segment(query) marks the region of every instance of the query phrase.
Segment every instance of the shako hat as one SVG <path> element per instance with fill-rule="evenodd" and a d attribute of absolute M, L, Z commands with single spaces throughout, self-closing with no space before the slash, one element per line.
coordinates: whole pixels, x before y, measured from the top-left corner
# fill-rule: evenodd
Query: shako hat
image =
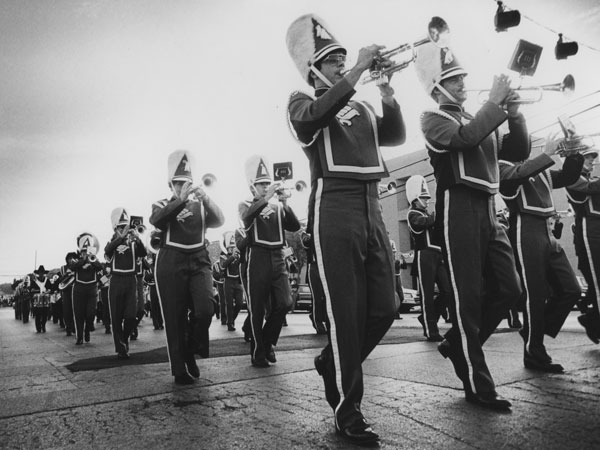
<path fill-rule="evenodd" d="M 235 247 L 235 233 L 232 231 L 227 231 L 223 233 L 223 239 L 221 243 L 222 247 L 225 251 L 229 248 L 231 247 Z"/>
<path fill-rule="evenodd" d="M 450 48 L 448 40 L 445 36 L 449 31 L 444 21 L 438 17 L 433 17 L 429 24 L 429 28 L 438 28 L 442 27 L 440 35 L 436 43 L 430 41 L 415 48 L 416 55 L 415 60 L 415 67 L 418 78 L 428 95 L 431 95 L 436 87 L 440 88 L 440 82 L 457 75 L 467 75 L 468 73 L 460 64 Z"/>
<path fill-rule="evenodd" d="M 192 163 L 192 157 L 189 151 L 185 150 L 176 150 L 168 156 L 168 179 L 169 183 L 173 181 L 188 181 L 193 182 L 191 167 Z"/>
<path fill-rule="evenodd" d="M 118 226 L 123 225 L 128 225 L 130 221 L 129 216 L 126 210 L 121 207 L 113 209 L 111 216 L 111 221 L 113 230 L 117 228 Z"/>
<path fill-rule="evenodd" d="M 407 199 L 410 204 L 418 198 L 431 198 L 428 188 L 427 183 L 424 177 L 420 175 L 412 175 L 406 182 L 406 193 Z"/>
<path fill-rule="evenodd" d="M 272 179 L 268 169 L 267 161 L 265 157 L 261 155 L 254 155 L 246 160 L 245 165 L 245 173 L 247 182 L 249 186 L 251 186 L 257 183 L 266 182 L 272 183 Z"/>
<path fill-rule="evenodd" d="M 589 155 L 593 155 L 597 157 L 599 153 L 597 148 L 595 147 L 595 143 L 593 139 L 589 136 L 577 136 L 577 135 L 573 137 L 564 141 L 565 146 L 567 150 L 572 149 L 578 149 L 579 153 L 583 156 Z"/>
<path fill-rule="evenodd" d="M 313 14 L 305 14 L 294 21 L 288 29 L 286 37 L 286 43 L 291 57 L 304 80 L 312 86 L 312 81 L 310 75 L 311 70 L 315 71 L 314 64 L 321 60 L 330 53 L 337 51 L 343 52 L 346 55 L 346 49 L 335 39 L 322 19 Z"/>
<path fill-rule="evenodd" d="M 80 234 L 76 239 L 78 249 L 81 251 L 85 249 L 91 254 L 97 254 L 99 247 L 99 242 L 97 238 L 92 234 L 88 232 L 83 232 L 85 233 Z"/>

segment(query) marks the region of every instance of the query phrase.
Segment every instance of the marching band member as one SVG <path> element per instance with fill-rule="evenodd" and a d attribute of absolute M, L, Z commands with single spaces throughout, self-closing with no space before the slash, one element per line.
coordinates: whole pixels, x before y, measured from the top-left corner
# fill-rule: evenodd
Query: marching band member
<path fill-rule="evenodd" d="M 100 297 L 103 305 L 102 314 L 102 321 L 105 328 L 105 334 L 112 334 L 111 326 L 110 307 L 109 289 L 110 285 L 111 270 L 111 264 L 107 261 L 103 267 L 103 272 L 102 276 L 100 280 Z"/>
<path fill-rule="evenodd" d="M 291 292 L 283 250 L 285 243 L 285 230 L 296 231 L 300 229 L 300 223 L 287 201 L 286 195 L 278 192 L 281 187 L 279 183 L 273 183 L 263 157 L 255 155 L 246 160 L 245 168 L 248 185 L 254 197 L 251 201 L 245 201 L 239 204 L 238 211 L 248 239 L 246 254 L 246 294 L 252 332 L 251 349 L 251 364 L 260 368 L 269 367 L 269 362 L 276 363 L 276 356 L 273 348 L 277 343 L 286 315 L 292 305 Z M 270 296 L 270 308 L 265 321 L 265 309 Z M 268 202 L 277 194 L 278 204 Z"/>
<path fill-rule="evenodd" d="M 406 195 L 410 206 L 407 216 L 407 221 L 415 246 L 415 264 L 413 264 L 413 275 L 418 276 L 422 307 L 422 313 L 418 316 L 419 322 L 423 325 L 424 334 L 428 341 L 437 342 L 444 341 L 439 333 L 438 322 L 440 316 L 452 295 L 446 267 L 440 246 L 433 243 L 432 233 L 435 220 L 435 213 L 430 213 L 427 208 L 430 196 L 426 181 L 421 175 L 413 175 L 406 181 Z M 437 282 L 440 296 L 434 301 L 434 287 Z"/>
<path fill-rule="evenodd" d="M 156 228 L 163 231 L 160 247 L 156 256 L 155 273 L 156 284 L 163 313 L 171 371 L 177 384 L 191 384 L 200 376 L 194 353 L 201 351 L 208 357 L 208 331 L 213 313 L 211 265 L 205 240 L 205 228 L 221 226 L 224 222 L 223 212 L 208 196 L 202 188 L 194 186 L 191 169 L 191 154 L 183 149 L 172 153 L 168 159 L 168 184 L 172 191 L 172 198 L 159 200 L 152 205 L 152 213 L 149 221 Z"/>
<path fill-rule="evenodd" d="M 575 248 L 578 260 L 578 267 L 583 275 L 588 286 L 585 301 L 592 306 L 584 313 L 578 317 L 578 321 L 584 328 L 588 337 L 596 344 L 600 343 L 600 255 L 600 178 L 592 174 L 593 164 L 598 156 L 598 152 L 592 139 L 580 137 L 575 144 L 581 147 L 580 153 L 584 158 L 583 172 L 577 181 L 567 188 L 567 197 L 575 214 L 575 221 L 573 229 Z"/>
<path fill-rule="evenodd" d="M 76 345 L 82 345 L 84 338 L 87 343 L 90 341 L 90 333 L 94 328 L 94 321 L 98 292 L 97 286 L 103 268 L 101 263 L 97 260 L 96 255 L 99 245 L 96 237 L 91 234 L 86 232 L 77 237 L 77 243 L 79 250 L 77 257 L 68 267 L 75 273 L 75 279 L 73 285 L 73 308 L 76 337 Z"/>
<path fill-rule="evenodd" d="M 445 358 L 449 357 L 464 387 L 467 401 L 490 409 L 509 410 L 511 403 L 497 394 L 493 380 L 486 363 L 482 346 L 521 295 L 521 289 L 512 249 L 504 228 L 499 225 L 495 212 L 494 197 L 499 187 L 498 162 L 497 154 L 499 146 L 512 146 L 515 152 L 525 153 L 530 145 L 524 117 L 518 112 L 518 105 L 509 102 L 518 95 L 510 89 L 510 81 L 506 75 L 495 76 L 489 99 L 474 117 L 463 110 L 466 95 L 464 79 L 467 73 L 458 63 L 449 49 L 439 47 L 430 42 L 418 48 L 416 62 L 417 75 L 428 93 L 439 105 L 439 110 L 425 111 L 421 118 L 421 125 L 436 180 L 436 229 L 449 270 L 454 299 L 453 324 L 438 349 Z M 501 139 L 496 129 L 508 119 L 510 133 Z M 502 108 L 508 104 L 508 113 Z M 484 299 L 482 292 L 488 293 Z"/>
<path fill-rule="evenodd" d="M 244 293 L 240 277 L 240 251 L 236 248 L 235 235 L 231 232 L 225 232 L 223 238 L 223 243 L 227 253 L 221 255 L 219 264 L 222 269 L 224 279 L 223 288 L 226 305 L 226 314 L 228 331 L 235 331 L 235 321 L 244 302 Z"/>
<path fill-rule="evenodd" d="M 244 295 L 247 304 L 248 295 L 244 288 L 247 286 L 247 264 L 246 257 L 248 242 L 248 238 L 243 228 L 237 228 L 234 233 L 235 244 L 240 254 L 240 277 L 244 291 Z M 242 327 L 245 342 L 251 342 L 252 338 L 252 328 L 250 322 L 250 313 L 247 305 L 248 313 Z"/>
<path fill-rule="evenodd" d="M 30 290 L 33 295 L 33 308 L 35 320 L 35 324 L 37 333 L 46 333 L 46 321 L 47 323 L 50 304 L 50 291 L 52 287 L 51 282 L 47 276 L 48 272 L 42 264 L 36 269 L 31 277 L 31 288 Z"/>
<path fill-rule="evenodd" d="M 63 302 L 63 317 L 65 325 L 66 336 L 69 337 L 75 332 L 75 328 L 73 308 L 73 298 L 72 293 L 75 276 L 70 267 L 77 259 L 78 254 L 75 252 L 68 252 L 65 257 L 65 265 L 61 266 L 60 271 L 60 277 L 59 288 L 61 291 Z"/>
<path fill-rule="evenodd" d="M 292 23 L 287 34 L 287 46 L 293 60 L 305 81 L 315 89 L 314 96 L 298 92 L 292 94 L 287 108 L 290 127 L 308 158 L 311 172 L 311 191 L 309 203 L 309 221 L 312 225 L 314 248 L 320 278 L 325 294 L 330 325 L 329 344 L 315 360 L 315 368 L 324 379 L 326 399 L 334 411 L 336 432 L 351 442 L 366 444 L 375 443 L 379 437 L 365 420 L 361 408 L 363 393 L 362 364 L 392 324 L 396 313 L 393 258 L 378 199 L 378 182 L 388 174 L 378 146 L 400 146 L 405 140 L 405 127 L 400 108 L 393 96 L 395 90 L 385 81 L 379 84 L 382 103 L 383 117 L 378 117 L 370 105 L 353 99 L 356 85 L 362 75 L 377 59 L 382 46 L 373 45 L 360 49 L 355 67 L 345 72 L 346 50 L 331 34 L 321 19 L 313 15 L 304 15 Z M 391 61 L 384 61 L 381 65 L 390 65 Z"/>
<path fill-rule="evenodd" d="M 111 273 L 108 292 L 112 331 L 115 350 L 119 359 L 129 359 L 129 341 L 136 323 L 137 301 L 137 286 L 136 275 L 138 259 L 146 255 L 146 250 L 135 229 L 130 228 L 130 222 L 128 212 L 123 208 L 119 207 L 114 209 L 111 214 L 111 221 L 114 232 L 111 240 L 105 247 L 105 258 L 110 265 Z"/>
<path fill-rule="evenodd" d="M 513 249 L 524 292 L 524 322 L 520 334 L 524 340 L 524 364 L 526 368 L 548 372 L 561 373 L 564 369 L 549 356 L 543 342 L 545 334 L 555 339 L 580 295 L 580 289 L 574 272 L 563 249 L 551 233 L 549 220 L 556 213 L 552 197 L 552 190 L 568 186 L 578 179 L 584 159 L 578 153 L 567 157 L 561 170 L 548 170 L 554 163 L 551 157 L 558 150 L 558 141 L 548 139 L 544 152 L 535 158 L 529 159 L 529 150 L 523 153 L 510 146 L 504 146 L 499 150 L 500 192 L 510 212 L 508 233 Z"/>

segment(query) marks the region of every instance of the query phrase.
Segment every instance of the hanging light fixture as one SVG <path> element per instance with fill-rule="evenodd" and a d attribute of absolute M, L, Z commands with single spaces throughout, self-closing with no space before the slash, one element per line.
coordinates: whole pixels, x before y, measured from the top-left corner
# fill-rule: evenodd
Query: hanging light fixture
<path fill-rule="evenodd" d="M 498 7 L 494 19 L 494 23 L 497 32 L 506 31 L 508 28 L 517 26 L 520 22 L 520 12 L 517 10 L 506 11 L 503 5 L 502 1 L 497 1 Z"/>
<path fill-rule="evenodd" d="M 577 54 L 578 50 L 578 42 L 563 42 L 563 37 L 562 33 L 559 33 L 559 38 L 556 44 L 555 49 L 555 56 L 557 60 L 561 60 L 573 55 Z"/>

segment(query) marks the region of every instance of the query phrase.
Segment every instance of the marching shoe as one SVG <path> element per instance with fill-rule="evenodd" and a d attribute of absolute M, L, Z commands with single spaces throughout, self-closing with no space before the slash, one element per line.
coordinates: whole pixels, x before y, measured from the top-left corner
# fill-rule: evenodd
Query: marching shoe
<path fill-rule="evenodd" d="M 252 332 L 250 328 L 249 330 L 249 327 L 244 326 L 243 325 L 242 330 L 244 333 L 244 338 L 245 342 L 250 342 L 252 338 Z"/>
<path fill-rule="evenodd" d="M 235 331 L 236 329 L 234 325 L 230 324 L 227 325 L 228 331 Z"/>
<path fill-rule="evenodd" d="M 110 327 L 106 327 L 105 330 L 105 334 L 111 334 L 111 327 L 109 326 Z"/>
<path fill-rule="evenodd" d="M 336 433 L 345 440 L 354 444 L 368 446 L 376 444 L 379 440 L 379 436 L 374 432 L 369 424 L 362 418 L 351 425 L 341 429 L 336 425 Z"/>
<path fill-rule="evenodd" d="M 525 351 L 524 356 L 524 366 L 529 369 L 552 373 L 563 373 L 564 369 L 562 365 L 555 363 L 553 363 L 551 358 L 546 354 L 547 358 L 540 358 L 529 352 Z"/>
<path fill-rule="evenodd" d="M 129 359 L 130 358 L 129 354 L 125 351 L 122 351 L 117 354 L 117 358 L 121 360 Z"/>
<path fill-rule="evenodd" d="M 588 337 L 593 343 L 598 344 L 600 343 L 600 340 L 597 332 L 592 328 L 590 323 L 589 322 L 589 317 L 585 314 L 578 316 L 578 321 L 584 328 Z"/>
<path fill-rule="evenodd" d="M 257 359 L 251 358 L 252 367 L 253 366 L 259 368 L 266 368 L 270 366 L 268 361 L 265 359 Z"/>
<path fill-rule="evenodd" d="M 90 342 L 90 333 L 89 331 L 85 331 L 84 336 L 85 342 Z"/>
<path fill-rule="evenodd" d="M 75 345 L 81 345 L 83 344 L 83 340 L 81 339 L 77 339 Z"/>
<path fill-rule="evenodd" d="M 182 375 L 175 375 L 174 378 L 175 383 L 179 385 L 189 385 L 194 384 L 194 379 L 188 374 L 186 373 Z"/>
<path fill-rule="evenodd" d="M 466 400 L 471 403 L 476 404 L 485 408 L 500 411 L 510 411 L 511 403 L 507 400 L 500 396 L 494 391 L 489 393 L 477 394 L 479 393 L 468 392 L 466 396 Z"/>
<path fill-rule="evenodd" d="M 426 338 L 427 341 L 432 342 L 441 342 L 445 339 L 439 334 L 433 334 L 433 335 Z"/>
<path fill-rule="evenodd" d="M 425 329 L 424 319 L 422 315 L 419 315 L 417 318 L 417 319 L 423 328 L 423 334 L 426 338 L 427 337 Z"/>
<path fill-rule="evenodd" d="M 334 410 L 340 402 L 340 395 L 338 390 L 334 371 L 329 363 L 329 359 L 324 355 L 322 354 L 315 357 L 314 362 L 315 367 L 319 375 L 323 377 L 325 390 L 325 396 L 328 403 Z"/>
<path fill-rule="evenodd" d="M 266 352 L 266 358 L 268 362 L 272 363 L 276 363 L 277 361 L 275 353 L 273 348 L 272 345 L 268 345 L 267 344 L 265 354 Z"/>
<path fill-rule="evenodd" d="M 192 354 L 191 358 L 188 358 L 185 363 L 188 371 L 191 376 L 195 378 L 199 378 L 200 376 L 199 368 L 198 367 L 194 356 Z"/>

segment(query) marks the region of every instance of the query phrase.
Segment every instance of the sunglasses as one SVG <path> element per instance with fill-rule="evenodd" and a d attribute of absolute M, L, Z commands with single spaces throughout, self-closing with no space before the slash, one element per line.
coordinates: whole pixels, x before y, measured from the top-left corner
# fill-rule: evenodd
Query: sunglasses
<path fill-rule="evenodd" d="M 346 55 L 342 54 L 330 54 L 322 60 L 322 63 L 326 63 L 335 64 L 344 63 L 346 60 Z"/>

